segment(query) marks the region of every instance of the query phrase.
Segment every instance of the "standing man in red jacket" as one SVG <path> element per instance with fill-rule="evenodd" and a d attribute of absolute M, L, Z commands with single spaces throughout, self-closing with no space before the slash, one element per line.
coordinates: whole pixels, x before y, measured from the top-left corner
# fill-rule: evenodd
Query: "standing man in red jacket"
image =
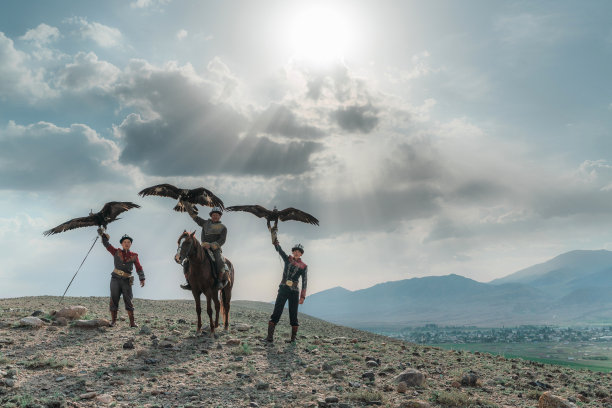
<path fill-rule="evenodd" d="M 292 247 L 292 255 L 288 255 L 284 252 L 279 244 L 277 237 L 277 228 L 272 228 L 271 232 L 272 242 L 276 250 L 280 255 L 284 262 L 284 269 L 276 300 L 274 309 L 269 321 L 267 341 L 272 343 L 276 324 L 277 324 L 282 314 L 285 305 L 288 300 L 289 304 L 289 316 L 292 329 L 291 334 L 291 339 L 287 342 L 295 342 L 299 325 L 297 316 L 298 310 L 298 304 L 303 304 L 306 296 L 307 280 L 307 265 L 300 259 L 304 252 L 304 248 L 301 244 L 297 244 Z M 301 276 L 301 292 L 298 288 L 298 281 Z"/>
<path fill-rule="evenodd" d="M 121 249 L 116 248 L 111 245 L 109 241 L 109 235 L 104 233 L 102 229 L 98 229 L 98 233 L 102 236 L 102 243 L 114 258 L 114 269 L 111 274 L 110 291 L 110 303 L 111 321 L 110 326 L 114 327 L 116 323 L 120 297 L 123 295 L 123 299 L 130 323 L 130 327 L 138 327 L 135 322 L 134 317 L 134 307 L 132 302 L 133 296 L 132 288 L 133 282 L 132 270 L 134 266 L 139 277 L 140 285 L 143 288 L 145 284 L 145 276 L 141 265 L 138 258 L 138 254 L 130 251 L 133 239 L 127 235 L 123 235 L 120 240 Z"/>

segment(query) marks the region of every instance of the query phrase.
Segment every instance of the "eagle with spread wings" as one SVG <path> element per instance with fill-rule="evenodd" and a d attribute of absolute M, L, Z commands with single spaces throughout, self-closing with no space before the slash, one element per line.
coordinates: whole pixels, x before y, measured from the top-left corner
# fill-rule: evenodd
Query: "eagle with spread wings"
<path fill-rule="evenodd" d="M 203 187 L 192 189 L 187 189 L 179 188 L 169 184 L 159 184 L 142 190 L 138 194 L 143 197 L 151 195 L 167 197 L 178 199 L 178 204 L 174 207 L 174 211 L 183 212 L 187 211 L 186 206 L 190 205 L 196 215 L 198 211 L 195 205 L 196 204 L 212 207 L 218 207 L 225 208 L 223 201 L 209 190 Z"/>
<path fill-rule="evenodd" d="M 140 206 L 131 202 L 120 202 L 112 201 L 105 204 L 101 211 L 94 213 L 91 209 L 89 216 L 72 219 L 44 232 L 43 235 L 47 236 L 78 228 L 90 226 L 97 226 L 106 229 L 107 224 L 121 218 L 117 218 L 118 215 L 133 208 L 140 208 Z"/>
<path fill-rule="evenodd" d="M 227 211 L 242 211 L 251 213 L 260 218 L 266 218 L 268 229 L 272 229 L 270 223 L 274 220 L 274 228 L 277 228 L 278 221 L 294 220 L 319 226 L 319 221 L 313 216 L 296 208 L 290 207 L 279 211 L 276 206 L 271 211 L 262 206 L 258 205 L 242 205 L 240 206 L 235 206 L 227 207 Z"/>

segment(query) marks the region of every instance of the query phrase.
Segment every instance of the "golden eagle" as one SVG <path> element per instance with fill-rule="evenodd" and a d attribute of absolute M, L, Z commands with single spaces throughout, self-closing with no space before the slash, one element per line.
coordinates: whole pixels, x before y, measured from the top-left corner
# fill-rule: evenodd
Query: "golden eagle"
<path fill-rule="evenodd" d="M 47 236 L 82 227 L 93 226 L 101 227 L 105 229 L 109 223 L 119 219 L 117 216 L 126 211 L 133 208 L 140 208 L 140 206 L 131 202 L 120 202 L 112 201 L 105 204 L 101 211 L 97 213 L 90 212 L 89 216 L 72 219 L 44 232 L 43 235 Z"/>
<path fill-rule="evenodd" d="M 270 223 L 274 220 L 274 228 L 277 228 L 278 221 L 294 220 L 319 226 L 319 221 L 313 216 L 305 212 L 295 208 L 290 207 L 279 211 L 275 206 L 273 210 L 269 210 L 259 205 L 243 205 L 241 206 L 232 206 L 227 208 L 228 211 L 240 211 L 249 212 L 260 218 L 266 218 L 268 229 L 272 229 Z"/>
<path fill-rule="evenodd" d="M 169 184 L 161 184 L 146 188 L 138 193 L 141 197 L 152 195 L 175 198 L 179 200 L 177 204 L 174 208 L 175 211 L 182 212 L 187 211 L 185 205 L 189 203 L 196 214 L 198 211 L 195 205 L 196 204 L 212 207 L 218 207 L 225 208 L 222 200 L 215 195 L 209 190 L 202 187 L 194 189 L 182 189 Z"/>

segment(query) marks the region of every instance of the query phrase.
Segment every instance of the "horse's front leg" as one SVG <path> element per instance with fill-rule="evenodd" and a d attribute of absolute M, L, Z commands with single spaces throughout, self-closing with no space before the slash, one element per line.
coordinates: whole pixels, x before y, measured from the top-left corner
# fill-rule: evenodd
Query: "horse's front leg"
<path fill-rule="evenodd" d="M 213 296 L 213 300 L 215 308 L 215 328 L 219 327 L 219 319 L 220 303 L 218 298 L 219 292 L 220 291 L 215 291 L 215 296 Z"/>
<path fill-rule="evenodd" d="M 213 323 L 212 314 L 211 297 L 207 295 L 206 294 L 207 304 L 207 312 L 209 317 L 210 327 L 210 331 L 211 337 L 214 337 L 214 331 L 215 327 Z"/>
<path fill-rule="evenodd" d="M 196 334 L 200 334 L 201 332 L 202 323 L 201 316 L 201 302 L 200 295 L 198 292 L 197 296 L 195 292 L 193 294 L 196 305 L 197 320 L 197 329 Z"/>

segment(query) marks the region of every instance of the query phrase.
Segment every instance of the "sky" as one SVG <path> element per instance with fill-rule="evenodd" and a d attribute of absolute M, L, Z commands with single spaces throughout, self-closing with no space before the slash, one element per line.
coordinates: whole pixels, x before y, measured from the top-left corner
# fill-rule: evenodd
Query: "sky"
<path fill-rule="evenodd" d="M 102 2 L 6 0 L 0 6 L 0 297 L 61 295 L 96 237 L 95 228 L 83 228 L 44 238 L 42 232 L 72 218 L 99 211 L 106 201 L 130 201 L 142 205 L 108 226 L 114 244 L 125 232 L 132 236 L 147 278 L 145 288 L 133 287 L 137 298 L 164 299 L 191 298 L 177 286 L 184 280 L 179 266 L 172 260 L 181 231 L 199 229 L 187 215 L 174 212 L 174 199 L 137 196 L 139 190 L 158 183 L 209 188 L 229 205 L 258 204 L 277 208 L 298 207 L 320 219 L 320 227 L 290 221 L 279 225 L 279 241 L 286 250 L 299 241 L 305 248 L 304 260 L 309 266 L 308 294 L 338 286 L 354 290 L 387 281 L 456 273 L 485 283 L 574 249 L 612 249 L 612 28 L 609 23 L 612 7 L 609 1 L 300 1 L 196 1 L 148 0 Z M 224 213 L 222 220 L 229 230 L 224 252 L 237 269 L 233 299 L 274 300 L 283 265 L 271 244 L 265 221 L 245 213 Z M 66 295 L 108 296 L 112 258 L 98 241 Z"/>

